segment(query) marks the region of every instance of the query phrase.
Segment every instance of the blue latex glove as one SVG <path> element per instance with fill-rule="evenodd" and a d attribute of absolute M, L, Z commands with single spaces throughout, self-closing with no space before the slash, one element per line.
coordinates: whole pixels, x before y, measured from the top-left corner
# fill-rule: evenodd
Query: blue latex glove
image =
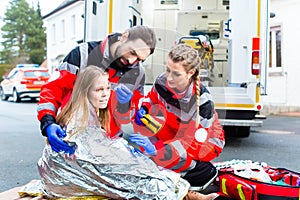
<path fill-rule="evenodd" d="M 116 92 L 118 101 L 119 103 L 124 104 L 128 103 L 131 99 L 133 95 L 132 91 L 127 87 L 124 85 L 120 85 L 120 86 L 116 88 Z"/>
<path fill-rule="evenodd" d="M 138 149 L 137 149 L 130 145 L 128 145 L 128 148 L 131 154 L 131 155 L 135 156 L 139 156 L 143 153 Z"/>
<path fill-rule="evenodd" d="M 146 113 L 147 115 L 147 112 L 143 107 L 137 111 L 135 117 L 135 122 L 137 125 L 141 125 L 145 126 L 145 124 L 141 121 L 141 117 L 142 119 Z"/>
<path fill-rule="evenodd" d="M 69 143 L 69 144 L 61 139 L 65 137 L 66 137 L 66 132 L 57 124 L 53 123 L 48 126 L 47 125 L 46 131 L 48 139 L 48 141 L 52 149 L 57 152 L 63 151 L 66 153 L 71 154 L 69 155 L 74 154 L 76 148 L 76 144 L 74 143 Z"/>
<path fill-rule="evenodd" d="M 156 149 L 155 147 L 151 142 L 148 137 L 144 136 L 140 134 L 131 134 L 129 138 L 130 141 L 144 148 L 146 152 L 147 153 L 152 156 L 155 156 L 156 154 Z"/>

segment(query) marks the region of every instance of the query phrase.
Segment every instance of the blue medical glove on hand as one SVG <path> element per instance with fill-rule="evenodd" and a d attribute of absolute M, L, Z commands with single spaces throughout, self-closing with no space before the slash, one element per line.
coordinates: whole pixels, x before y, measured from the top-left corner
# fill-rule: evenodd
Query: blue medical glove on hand
<path fill-rule="evenodd" d="M 156 154 L 156 149 L 155 147 L 151 142 L 148 137 L 142 135 L 138 133 L 139 134 L 131 134 L 129 138 L 130 141 L 138 145 L 139 146 L 143 147 L 145 150 L 145 152 L 152 156 L 155 156 Z"/>
<path fill-rule="evenodd" d="M 63 151 L 66 153 L 71 154 L 69 155 L 74 154 L 76 148 L 76 144 L 75 143 L 71 143 L 69 144 L 61 139 L 65 137 L 66 137 L 66 132 L 57 124 L 53 123 L 48 126 L 47 125 L 46 131 L 48 139 L 48 141 L 52 149 L 57 152 Z"/>
<path fill-rule="evenodd" d="M 128 103 L 131 99 L 133 95 L 132 91 L 127 87 L 124 85 L 119 85 L 121 86 L 117 87 L 116 91 L 117 97 L 119 103 L 124 104 Z"/>
<path fill-rule="evenodd" d="M 133 155 L 134 156 L 142 154 L 142 152 L 138 149 L 137 149 L 132 146 L 128 145 L 129 150 L 132 156 Z"/>
<path fill-rule="evenodd" d="M 147 115 L 147 112 L 143 107 L 137 111 L 135 117 L 135 123 L 138 125 L 146 126 L 145 125 L 141 120 L 141 118 L 143 118 L 146 113 Z"/>

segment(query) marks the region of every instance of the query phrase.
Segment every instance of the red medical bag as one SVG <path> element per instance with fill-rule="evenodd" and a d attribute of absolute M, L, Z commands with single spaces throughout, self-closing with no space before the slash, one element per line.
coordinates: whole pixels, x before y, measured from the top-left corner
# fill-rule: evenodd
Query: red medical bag
<path fill-rule="evenodd" d="M 267 166 L 262 167 L 264 176 L 268 176 L 270 181 L 264 181 L 259 177 L 246 177 L 240 176 L 232 167 L 226 168 L 220 168 L 219 171 L 218 181 L 220 186 L 220 193 L 225 196 L 229 197 L 233 199 L 242 200 L 300 200 L 300 173 L 296 172 L 283 168 L 278 168 L 272 167 L 267 165 Z M 256 169 L 252 169 L 255 171 Z"/>

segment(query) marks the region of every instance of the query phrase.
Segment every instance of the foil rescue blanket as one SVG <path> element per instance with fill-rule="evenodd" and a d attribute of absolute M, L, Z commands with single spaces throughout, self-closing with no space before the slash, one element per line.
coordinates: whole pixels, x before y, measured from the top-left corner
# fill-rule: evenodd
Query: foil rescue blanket
<path fill-rule="evenodd" d="M 63 198 L 72 197 L 93 196 L 97 195 L 117 199 L 182 199 L 187 193 L 189 187 L 189 183 L 180 177 L 180 175 L 171 171 L 160 168 L 150 159 L 138 151 L 135 151 L 123 138 L 113 139 L 109 138 L 102 129 L 95 127 L 90 127 L 84 131 L 74 135 L 69 141 L 77 143 L 77 148 L 74 155 L 70 156 L 63 153 L 55 153 L 48 144 L 44 149 L 43 154 L 38 163 L 38 169 L 41 176 L 42 188 L 43 193 L 48 197 L 58 197 Z"/>

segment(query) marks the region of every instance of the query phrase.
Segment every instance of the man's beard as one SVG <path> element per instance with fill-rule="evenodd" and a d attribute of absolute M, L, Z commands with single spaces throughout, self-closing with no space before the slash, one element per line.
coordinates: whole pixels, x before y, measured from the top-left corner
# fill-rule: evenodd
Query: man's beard
<path fill-rule="evenodd" d="M 125 68 L 129 66 L 129 63 L 127 59 L 121 55 L 118 55 L 118 53 L 120 50 L 121 46 L 120 45 L 116 48 L 114 56 L 113 60 L 114 59 L 112 63 L 111 64 L 112 67 L 117 69 L 118 68 Z M 128 64 L 124 64 L 122 61 L 121 63 L 121 59 L 125 60 L 127 63 Z"/>
<path fill-rule="evenodd" d="M 113 68 L 117 69 L 120 68 L 125 68 L 129 66 L 129 63 L 127 64 L 126 65 L 121 62 L 121 58 L 126 59 L 124 57 L 120 57 L 115 59 L 114 60 L 111 64 L 110 66 Z"/>

